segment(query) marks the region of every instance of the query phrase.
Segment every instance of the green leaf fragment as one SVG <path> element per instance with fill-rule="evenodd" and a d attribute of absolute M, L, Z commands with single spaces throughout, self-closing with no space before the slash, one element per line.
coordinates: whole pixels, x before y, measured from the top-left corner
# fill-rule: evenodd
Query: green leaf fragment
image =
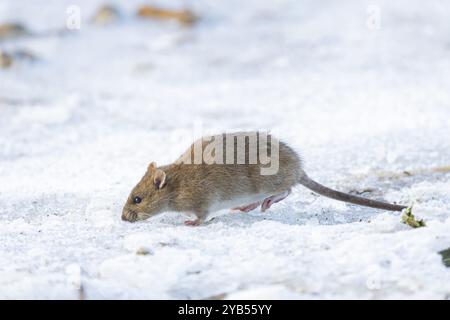
<path fill-rule="evenodd" d="M 422 219 L 418 221 L 412 213 L 412 207 L 408 207 L 404 212 L 402 216 L 402 222 L 412 227 L 413 228 L 417 228 L 426 226 L 425 222 Z"/>
<path fill-rule="evenodd" d="M 442 260 L 444 264 L 446 267 L 450 267 L 450 248 L 447 249 L 439 252 L 439 253 L 442 257 Z"/>

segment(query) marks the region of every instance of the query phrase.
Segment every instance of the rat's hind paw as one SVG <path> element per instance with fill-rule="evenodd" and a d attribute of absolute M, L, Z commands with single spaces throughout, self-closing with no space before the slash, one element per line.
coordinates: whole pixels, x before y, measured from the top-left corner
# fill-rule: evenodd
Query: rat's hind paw
<path fill-rule="evenodd" d="M 289 190 L 282 193 L 266 198 L 261 205 L 261 211 L 264 212 L 268 209 L 275 203 L 279 202 L 284 199 L 290 194 L 290 190 Z"/>

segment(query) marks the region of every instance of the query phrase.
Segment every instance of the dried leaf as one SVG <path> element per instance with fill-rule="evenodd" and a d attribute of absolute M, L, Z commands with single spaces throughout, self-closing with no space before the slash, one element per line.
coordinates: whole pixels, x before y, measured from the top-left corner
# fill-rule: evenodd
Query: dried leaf
<path fill-rule="evenodd" d="M 165 9 L 149 6 L 142 6 L 138 11 L 138 16 L 145 18 L 157 19 L 162 20 L 175 20 L 184 25 L 191 25 L 195 23 L 198 19 L 198 18 L 194 13 L 187 9 L 183 10 L 173 10 Z"/>

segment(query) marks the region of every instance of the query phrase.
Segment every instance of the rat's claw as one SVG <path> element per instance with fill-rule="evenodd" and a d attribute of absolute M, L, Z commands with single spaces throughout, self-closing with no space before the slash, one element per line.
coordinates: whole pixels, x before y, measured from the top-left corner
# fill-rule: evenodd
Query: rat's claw
<path fill-rule="evenodd" d="M 272 202 L 271 198 L 266 198 L 263 202 L 261 206 L 261 211 L 264 212 L 268 209 L 269 209 L 272 204 Z"/>
<path fill-rule="evenodd" d="M 251 204 L 238 207 L 233 208 L 230 210 L 235 211 L 249 212 L 257 208 L 260 204 L 260 202 L 256 202 Z"/>
<path fill-rule="evenodd" d="M 184 222 L 185 225 L 190 226 L 198 226 L 202 223 L 202 219 L 198 219 L 194 220 L 188 220 Z"/>

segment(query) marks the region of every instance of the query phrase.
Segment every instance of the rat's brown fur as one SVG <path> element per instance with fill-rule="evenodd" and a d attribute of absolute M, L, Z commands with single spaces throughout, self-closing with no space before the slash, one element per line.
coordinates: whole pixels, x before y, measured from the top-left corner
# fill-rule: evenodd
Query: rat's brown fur
<path fill-rule="evenodd" d="M 195 143 L 176 161 L 172 164 L 157 168 L 156 164 L 152 162 L 149 166 L 145 175 L 132 191 L 123 209 L 122 220 L 132 221 L 145 219 L 165 211 L 174 211 L 196 214 L 200 223 L 217 204 L 233 203 L 242 199 L 255 197 L 259 199 L 256 203 L 267 197 L 283 193 L 287 194 L 293 186 L 299 183 L 323 195 L 339 200 L 367 206 L 391 210 L 400 210 L 404 207 L 389 204 L 342 193 L 325 187 L 311 180 L 302 169 L 302 162 L 299 156 L 288 146 L 269 135 L 267 145 L 268 155 L 273 158 L 277 152 L 271 154 L 275 141 L 279 142 L 279 171 L 273 175 L 261 175 L 261 168 L 268 166 L 261 164 L 259 156 L 259 145 L 260 137 L 258 133 L 257 152 L 258 156 L 256 164 L 249 164 L 249 138 L 245 139 L 245 164 L 237 164 L 237 140 L 234 140 L 234 164 L 189 164 L 183 163 L 183 159 L 194 159 Z M 232 136 L 245 137 L 252 133 L 239 132 L 230 134 L 222 134 L 223 138 Z M 202 140 L 201 150 L 204 151 L 210 142 Z M 143 199 L 138 205 L 132 200 L 137 196 Z M 223 154 L 226 155 L 225 143 L 223 149 Z M 244 205 L 249 203 L 240 203 Z"/>
<path fill-rule="evenodd" d="M 261 164 L 258 157 L 257 164 L 249 164 L 249 139 L 245 140 L 245 164 L 187 164 L 181 162 L 182 156 L 174 163 L 157 169 L 154 163 L 150 164 L 145 175 L 132 191 L 123 210 L 123 220 L 133 221 L 144 219 L 166 210 L 194 213 L 197 217 L 203 219 L 208 213 L 213 203 L 230 201 L 237 197 L 251 196 L 256 194 L 271 195 L 280 193 L 288 190 L 297 183 L 301 171 L 299 158 L 293 150 L 283 143 L 279 142 L 280 153 L 278 174 L 272 175 L 260 175 L 260 169 L 266 165 Z M 165 186 L 160 189 L 155 186 L 154 181 L 158 172 L 164 172 L 166 177 Z M 195 142 L 183 155 L 191 156 L 193 163 Z M 270 157 L 272 138 L 269 134 L 267 145 L 268 153 Z M 133 199 L 137 196 L 142 197 L 142 203 L 134 204 Z M 202 152 L 207 146 L 209 141 L 202 141 Z M 237 139 L 234 140 L 235 151 L 234 156 L 236 161 Z M 228 135 L 241 136 L 249 133 L 236 133 Z M 226 155 L 226 147 L 224 142 L 222 154 Z M 225 138 L 225 134 L 221 136 Z"/>

